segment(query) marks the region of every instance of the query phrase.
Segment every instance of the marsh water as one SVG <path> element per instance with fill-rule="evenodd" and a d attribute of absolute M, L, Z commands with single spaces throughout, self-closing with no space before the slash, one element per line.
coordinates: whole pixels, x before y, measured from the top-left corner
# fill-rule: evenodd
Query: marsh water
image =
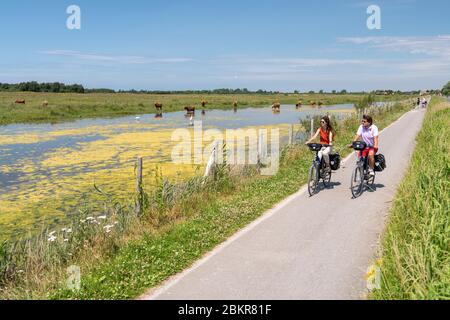
<path fill-rule="evenodd" d="M 80 202 L 95 199 L 94 184 L 109 194 L 125 198 L 133 192 L 134 180 L 134 165 L 136 157 L 143 156 L 145 160 L 144 181 L 150 186 L 158 173 L 175 181 L 179 181 L 195 175 L 201 174 L 202 166 L 176 165 L 171 163 L 171 150 L 176 143 L 171 140 L 174 129 L 189 127 L 190 119 L 186 117 L 184 112 L 173 112 L 157 117 L 153 114 L 115 118 L 89 119 L 57 124 L 17 124 L 0 127 L 0 240 L 44 228 L 50 223 L 57 223 L 77 213 Z M 276 127 L 287 136 L 289 124 L 299 124 L 299 120 L 312 116 L 328 113 L 339 115 L 347 114 L 353 110 L 353 104 L 342 104 L 318 108 L 304 107 L 298 110 L 295 106 L 283 105 L 279 114 L 274 114 L 270 108 L 251 108 L 232 110 L 207 110 L 205 116 L 198 110 L 194 121 L 201 120 L 204 129 L 216 128 L 220 129 L 263 128 Z"/>

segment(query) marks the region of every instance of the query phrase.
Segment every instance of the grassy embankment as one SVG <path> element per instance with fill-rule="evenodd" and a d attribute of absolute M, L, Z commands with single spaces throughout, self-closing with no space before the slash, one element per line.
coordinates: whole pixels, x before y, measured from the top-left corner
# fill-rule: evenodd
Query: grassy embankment
<path fill-rule="evenodd" d="M 147 203 L 144 216 L 140 219 L 134 218 L 131 206 L 122 205 L 111 199 L 106 203 L 104 217 L 88 217 L 94 213 L 87 207 L 80 210 L 81 221 L 75 222 L 71 231 L 58 232 L 53 242 L 51 235 L 45 235 L 33 241 L 27 241 L 13 248 L 6 245 L 0 251 L 0 298 L 16 299 L 20 298 L 35 299 L 49 298 L 56 299 L 132 299 L 186 268 L 209 251 L 289 195 L 295 193 L 306 181 L 312 155 L 304 146 L 296 145 L 283 150 L 279 172 L 274 176 L 263 178 L 254 173 L 254 167 L 234 174 L 225 167 L 218 169 L 218 179 L 203 186 L 200 180 L 192 180 L 180 186 L 175 186 L 161 179 L 157 191 L 146 196 Z M 336 125 L 339 133 L 337 147 L 344 155 L 349 152 L 345 146 L 353 137 L 360 120 L 354 117 Z M 71 265 L 81 266 L 82 286 L 79 292 L 68 291 L 65 286 L 66 268 Z M 398 105 L 388 110 L 373 115 L 381 129 L 392 122 L 411 107 Z"/>
<path fill-rule="evenodd" d="M 382 247 L 382 289 L 373 294 L 374 299 L 450 299 L 450 148 L 448 141 L 450 134 L 450 102 L 436 101 L 436 97 L 426 116 L 423 128 L 418 137 L 416 149 L 406 177 L 400 186 L 393 205 L 388 226 L 383 238 Z"/>
<path fill-rule="evenodd" d="M 273 95 L 261 94 L 222 95 L 214 94 L 206 95 L 184 94 L 165 95 L 145 94 L 73 94 L 14 92 L 0 92 L 0 125 L 15 123 L 35 123 L 68 121 L 86 118 L 105 117 L 115 117 L 129 115 L 155 113 L 154 103 L 159 100 L 164 106 L 163 112 L 182 111 L 185 106 L 192 105 L 201 108 L 200 103 L 205 99 L 208 103 L 205 109 L 233 109 L 233 101 L 238 101 L 238 108 L 244 108 L 250 106 L 268 106 L 277 101 L 283 104 L 296 104 L 299 99 L 305 104 L 309 104 L 310 101 L 321 102 L 325 105 L 356 102 L 363 96 L 356 94 L 345 94 L 341 95 L 325 94 L 307 94 L 303 95 L 285 94 Z M 378 101 L 396 101 L 405 99 L 410 97 L 402 95 L 394 95 L 390 96 L 377 96 Z M 13 102 L 22 99 L 26 101 L 26 105 L 17 105 Z M 44 101 L 48 101 L 48 106 L 43 106 Z"/>

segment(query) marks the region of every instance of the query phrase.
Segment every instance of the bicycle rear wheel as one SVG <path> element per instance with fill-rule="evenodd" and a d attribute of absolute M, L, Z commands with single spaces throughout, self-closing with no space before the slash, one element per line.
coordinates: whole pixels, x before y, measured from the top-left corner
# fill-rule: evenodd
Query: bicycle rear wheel
<path fill-rule="evenodd" d="M 362 193 L 363 192 L 364 180 L 364 176 L 363 169 L 361 166 L 357 166 L 354 170 L 353 175 L 352 173 L 351 187 L 351 191 L 354 198 L 358 198 Z"/>
<path fill-rule="evenodd" d="M 317 164 L 313 164 L 310 169 L 308 184 L 308 190 L 309 194 L 311 197 L 317 193 L 318 192 L 319 182 L 319 169 Z"/>

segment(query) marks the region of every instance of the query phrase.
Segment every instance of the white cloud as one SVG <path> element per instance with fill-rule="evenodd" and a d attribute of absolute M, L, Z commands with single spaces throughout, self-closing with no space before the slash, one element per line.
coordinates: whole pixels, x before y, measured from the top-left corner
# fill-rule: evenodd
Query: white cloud
<path fill-rule="evenodd" d="M 356 44 L 357 45 L 370 45 L 368 47 L 393 51 L 408 52 L 412 54 L 424 54 L 428 55 L 441 56 L 446 58 L 450 58 L 450 35 L 438 35 L 440 36 L 426 37 L 348 37 L 338 38 L 339 42 Z"/>
<path fill-rule="evenodd" d="M 193 59 L 185 58 L 150 58 L 138 56 L 125 56 L 103 55 L 96 54 L 84 53 L 78 51 L 62 50 L 52 50 L 40 52 L 47 55 L 60 56 L 92 61 L 109 62 L 124 64 L 140 64 L 163 63 L 176 63 L 189 62 Z"/>
<path fill-rule="evenodd" d="M 235 59 L 229 59 L 213 60 L 213 63 L 222 64 L 231 64 L 254 65 L 264 65 L 283 66 L 295 68 L 304 67 L 304 68 L 313 67 L 325 67 L 343 65 L 362 65 L 374 62 L 370 60 L 358 59 L 323 59 L 301 58 L 241 58 L 243 57 Z"/>
<path fill-rule="evenodd" d="M 344 43 L 348 43 L 367 47 L 373 50 L 381 50 L 385 61 L 384 65 L 386 70 L 393 76 L 396 71 L 401 73 L 404 78 L 425 76 L 433 77 L 431 76 L 441 77 L 445 74 L 450 73 L 450 35 L 438 35 L 440 36 L 418 37 L 355 37 L 339 38 L 338 41 Z M 386 52 L 402 53 L 410 56 L 402 59 L 386 59 Z"/>

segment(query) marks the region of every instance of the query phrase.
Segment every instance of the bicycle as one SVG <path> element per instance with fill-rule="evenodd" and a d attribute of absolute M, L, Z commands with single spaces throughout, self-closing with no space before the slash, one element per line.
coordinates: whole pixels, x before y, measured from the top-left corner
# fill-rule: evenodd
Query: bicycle
<path fill-rule="evenodd" d="M 318 153 L 324 148 L 330 147 L 329 145 L 325 145 L 313 143 L 308 145 L 311 151 L 316 152 L 316 156 L 313 160 L 311 168 L 310 168 L 308 184 L 308 191 L 310 196 L 317 194 L 319 190 L 320 180 L 322 180 L 325 188 L 328 187 L 331 180 L 332 171 L 330 167 L 328 171 L 326 169 L 327 167 L 323 157 L 320 160 Z"/>
<path fill-rule="evenodd" d="M 373 187 L 375 181 L 375 171 L 373 175 L 369 175 L 369 159 L 368 155 L 362 157 L 363 151 L 367 149 L 368 145 L 364 142 L 358 141 L 352 144 L 353 149 L 359 152 L 357 161 L 355 169 L 353 170 L 351 184 L 351 192 L 354 199 L 358 198 L 363 192 L 365 187 L 372 191 L 376 190 Z"/>

